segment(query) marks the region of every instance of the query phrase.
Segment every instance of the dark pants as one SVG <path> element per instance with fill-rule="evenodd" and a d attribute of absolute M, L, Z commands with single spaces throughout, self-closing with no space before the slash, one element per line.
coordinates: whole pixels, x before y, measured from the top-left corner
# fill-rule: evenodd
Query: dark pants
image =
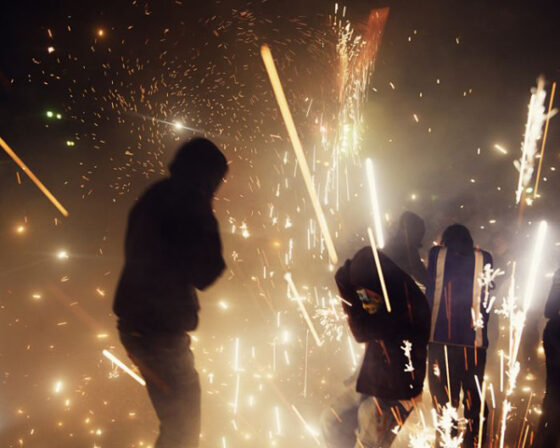
<path fill-rule="evenodd" d="M 187 333 L 183 334 L 167 336 L 141 335 L 134 333 L 128 333 L 121 331 L 120 338 L 131 359 L 138 367 L 145 380 L 148 393 L 160 422 L 160 432 L 154 448 L 189 448 L 198 446 L 200 430 L 200 387 L 198 375 L 194 366 L 194 358 L 189 346 L 191 341 Z"/>
<path fill-rule="evenodd" d="M 546 369 L 547 373 L 546 386 L 546 393 L 543 401 L 542 410 L 543 411 L 536 434 L 535 447 L 540 448 L 552 448 L 560 446 L 560 319 L 555 318 L 550 320 L 545 327 L 543 334 L 543 342 L 546 358 Z"/>
<path fill-rule="evenodd" d="M 486 359 L 486 350 L 482 348 L 476 349 L 476 360 L 474 348 L 448 345 L 448 365 L 450 378 L 451 396 L 451 403 L 453 407 L 458 407 L 461 387 L 463 391 L 463 399 L 464 415 L 467 420 L 466 432 L 462 446 L 466 448 L 475 447 L 478 437 L 481 400 L 474 377 L 478 377 L 481 389 L 484 374 Z M 446 364 L 443 344 L 435 343 L 430 343 L 428 356 L 429 360 L 428 373 L 430 391 L 434 405 L 437 411 L 449 401 L 447 386 Z M 486 422 L 488 414 L 488 408 L 485 403 L 484 415 L 483 438 L 484 443 L 486 429 Z"/>

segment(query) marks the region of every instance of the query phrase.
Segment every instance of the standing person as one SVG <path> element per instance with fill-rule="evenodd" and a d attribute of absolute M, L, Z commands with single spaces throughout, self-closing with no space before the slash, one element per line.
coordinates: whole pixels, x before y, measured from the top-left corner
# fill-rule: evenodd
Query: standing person
<path fill-rule="evenodd" d="M 545 308 L 545 316 L 548 320 L 543 333 L 543 342 L 546 358 L 546 391 L 542 407 L 542 414 L 536 434 L 535 448 L 552 448 L 560 446 L 560 428 L 559 424 L 560 420 L 560 269 L 555 272 L 553 283 Z"/>
<path fill-rule="evenodd" d="M 429 252 L 427 298 L 431 309 L 432 325 L 430 336 L 428 374 L 430 390 L 435 407 L 438 413 L 451 397 L 451 406 L 458 407 L 461 387 L 463 391 L 464 416 L 467 420 L 466 432 L 463 447 L 474 447 L 479 433 L 479 418 L 481 402 L 475 377 L 482 388 L 486 359 L 486 350 L 488 346 L 487 327 L 489 315 L 483 302 L 481 287 L 478 281 L 485 265 L 493 266 L 490 253 L 475 248 L 469 231 L 464 225 L 454 224 L 447 228 L 442 235 L 442 245 L 433 247 Z M 485 404 L 485 416 L 488 411 Z"/>
<path fill-rule="evenodd" d="M 421 394 L 425 375 L 426 353 L 430 324 L 429 308 L 425 297 L 412 278 L 399 268 L 384 253 L 378 252 L 392 310 L 388 312 L 383 296 L 371 247 L 365 247 L 359 251 L 338 270 L 335 279 L 342 297 L 344 310 L 347 315 L 349 327 L 357 342 L 366 344 L 365 354 L 356 382 L 355 377 L 342 395 L 322 415 L 322 431 L 328 448 L 364 447 L 369 448 L 389 447 L 396 436 L 394 429 L 402 426 L 415 405 L 415 400 Z"/>
<path fill-rule="evenodd" d="M 425 287 L 427 280 L 427 270 L 419 254 L 419 248 L 422 247 L 422 243 L 425 233 L 425 225 L 423 219 L 415 213 L 406 210 L 400 217 L 396 234 L 389 241 L 383 251 L 397 265 L 421 285 Z"/>
<path fill-rule="evenodd" d="M 160 429 L 155 448 L 185 448 L 198 446 L 200 431 L 200 386 L 190 346 L 189 332 L 197 329 L 199 306 L 196 289 L 204 290 L 217 279 L 225 268 L 217 223 L 212 210 L 212 198 L 227 171 L 227 161 L 221 151 L 210 141 L 196 137 L 180 147 L 169 168 L 170 176 L 152 185 L 140 198 L 130 212 L 125 245 L 125 263 L 118 286 L 114 303 L 114 311 L 118 318 L 118 327 L 121 341 L 146 381 L 147 391 L 160 422 Z"/>

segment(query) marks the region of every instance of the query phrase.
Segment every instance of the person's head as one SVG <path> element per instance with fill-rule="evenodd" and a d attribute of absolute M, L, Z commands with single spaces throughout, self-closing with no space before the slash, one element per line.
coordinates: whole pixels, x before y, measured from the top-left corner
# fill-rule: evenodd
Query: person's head
<path fill-rule="evenodd" d="M 441 240 L 442 244 L 449 249 L 464 255 L 467 255 L 473 252 L 474 248 L 474 242 L 468 229 L 464 225 L 458 224 L 453 224 L 444 230 Z"/>
<path fill-rule="evenodd" d="M 373 255 L 372 249 L 369 246 L 362 249 L 356 253 L 351 262 L 350 269 L 350 282 L 355 288 L 366 310 L 371 314 L 379 312 L 387 312 L 383 296 L 381 284 Z M 391 306 L 396 309 L 403 308 L 405 295 L 404 290 L 405 283 L 414 281 L 403 271 L 387 256 L 382 251 L 377 250 L 380 264 L 388 294 L 391 299 Z"/>
<path fill-rule="evenodd" d="M 407 246 L 415 248 L 421 247 L 425 232 L 425 225 L 423 219 L 415 213 L 406 210 L 400 217 L 397 233 L 397 238 L 404 242 Z"/>
<path fill-rule="evenodd" d="M 222 181 L 228 170 L 227 160 L 224 155 L 217 146 L 208 139 L 198 137 L 190 140 L 182 145 L 178 150 L 173 160 L 169 166 L 169 169 L 172 179 L 180 184 L 199 189 L 210 195 L 214 193 Z"/>

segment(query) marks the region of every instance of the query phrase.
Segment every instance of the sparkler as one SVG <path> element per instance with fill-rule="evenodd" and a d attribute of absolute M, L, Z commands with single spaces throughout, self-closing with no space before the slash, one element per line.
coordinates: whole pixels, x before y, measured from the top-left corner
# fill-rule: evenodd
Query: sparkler
<path fill-rule="evenodd" d="M 288 285 L 291 290 L 295 300 L 296 301 L 301 312 L 315 340 L 317 345 L 320 346 L 323 344 L 305 307 L 303 303 L 303 299 L 298 293 L 290 273 L 286 273 L 284 277 Z"/>
<path fill-rule="evenodd" d="M 554 115 L 556 111 L 550 111 L 546 114 L 544 103 L 546 96 L 546 92 L 544 88 L 544 78 L 538 78 L 537 87 L 532 89 L 529 106 L 528 116 L 525 128 L 524 140 L 522 144 L 522 152 L 521 159 L 516 161 L 515 165 L 519 172 L 518 186 L 516 192 L 516 204 L 519 204 L 523 193 L 530 182 L 533 174 L 534 168 L 535 157 L 537 150 L 537 143 L 541 138 L 545 121 Z"/>
<path fill-rule="evenodd" d="M 270 49 L 267 44 L 261 47 L 261 55 L 267 71 L 279 107 L 297 159 L 310 198 L 324 239 L 331 262 L 334 266 L 338 261 L 338 258 L 330 232 L 318 197 L 313 185 L 311 175 L 295 125 L 283 90 Z"/>
<path fill-rule="evenodd" d="M 534 197 L 537 197 L 540 177 L 544 157 L 544 153 L 545 147 L 548 131 L 549 122 L 551 117 L 553 116 L 552 107 L 554 99 L 556 87 L 556 82 L 553 82 L 550 96 L 549 105 L 547 113 L 546 120 L 542 142 L 540 156 L 536 178 L 534 192 Z"/>
<path fill-rule="evenodd" d="M 5 151 L 14 161 L 28 176 L 35 184 L 41 191 L 51 202 L 59 211 L 63 216 L 68 217 L 69 213 L 61 204 L 50 192 L 44 185 L 27 166 L 0 136 L 0 145 Z"/>
<path fill-rule="evenodd" d="M 368 158 L 366 161 L 366 170 L 369 187 L 374 223 L 377 245 L 381 250 L 384 246 L 384 240 L 382 226 L 381 214 L 379 209 L 379 205 L 376 187 L 372 161 Z"/>
<path fill-rule="evenodd" d="M 390 314 L 391 310 L 390 302 L 387 291 L 379 257 L 377 250 L 377 247 L 374 235 L 370 227 L 368 227 L 368 234 L 373 255 L 376 266 L 378 276 L 380 281 L 382 292 L 387 310 Z"/>
<path fill-rule="evenodd" d="M 127 366 L 110 352 L 107 350 L 103 350 L 101 353 L 113 363 L 119 367 L 141 385 L 146 386 L 146 383 L 144 379 L 138 375 Z"/>

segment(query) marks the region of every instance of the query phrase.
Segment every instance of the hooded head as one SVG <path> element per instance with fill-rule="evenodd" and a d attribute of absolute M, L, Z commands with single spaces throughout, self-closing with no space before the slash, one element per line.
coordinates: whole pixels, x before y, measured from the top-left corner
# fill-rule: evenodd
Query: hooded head
<path fill-rule="evenodd" d="M 406 210 L 400 217 L 397 235 L 398 240 L 405 242 L 408 247 L 415 248 L 421 247 L 425 232 L 425 225 L 423 219 L 415 213 Z"/>
<path fill-rule="evenodd" d="M 216 145 L 210 141 L 204 138 L 193 138 L 181 146 L 178 150 L 173 160 L 169 166 L 171 177 L 175 182 L 186 187 L 202 190 L 206 194 L 211 195 L 215 192 L 226 174 L 228 169 L 227 160 L 224 155 Z"/>
<path fill-rule="evenodd" d="M 442 237 L 442 244 L 449 249 L 463 255 L 467 255 L 473 252 L 474 248 L 474 243 L 471 235 L 468 229 L 464 225 L 458 224 L 453 224 L 444 230 Z"/>
<path fill-rule="evenodd" d="M 350 283 L 358 289 L 364 288 L 377 294 L 378 296 L 383 297 L 381 285 L 371 247 L 367 246 L 358 251 L 351 261 L 350 270 Z M 379 260 L 380 262 L 388 295 L 391 299 L 391 306 L 395 309 L 399 309 L 405 306 L 404 297 L 405 299 L 404 289 L 405 285 L 414 281 L 403 271 L 387 256 L 383 252 L 378 251 Z M 382 309 L 386 311 L 384 303 Z"/>

